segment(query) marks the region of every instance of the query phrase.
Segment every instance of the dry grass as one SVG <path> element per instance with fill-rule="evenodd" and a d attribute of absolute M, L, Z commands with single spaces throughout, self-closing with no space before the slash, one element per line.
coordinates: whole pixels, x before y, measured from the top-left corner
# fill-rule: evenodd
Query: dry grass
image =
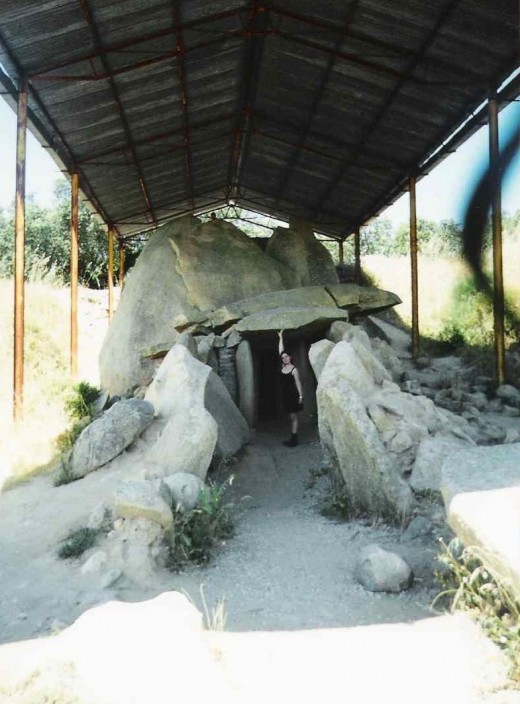
<path fill-rule="evenodd" d="M 419 255 L 418 270 L 419 302 L 419 325 L 422 334 L 433 337 L 437 336 L 443 326 L 452 302 L 455 287 L 468 275 L 468 269 L 464 262 L 454 259 L 432 259 Z M 362 257 L 363 268 L 374 277 L 377 285 L 384 289 L 390 290 L 398 294 L 404 303 L 396 307 L 396 311 L 406 324 L 411 325 L 411 275 L 410 262 L 407 257 L 396 257 L 390 258 L 377 255 Z M 503 260 L 504 282 L 506 293 L 513 300 L 520 301 L 520 246 L 516 238 L 505 241 Z"/>
<path fill-rule="evenodd" d="M 8 478 L 9 483 L 24 478 L 49 465 L 55 456 L 54 439 L 67 427 L 69 420 L 63 407 L 72 386 L 69 363 L 70 315 L 70 291 L 44 281 L 27 283 L 25 291 L 24 410 L 23 421 L 15 425 L 12 419 L 13 333 L 13 280 L 0 280 L 0 298 L 3 304 L 0 310 L 0 328 L 2 332 L 2 344 L 0 348 L 0 374 L 4 382 L 0 388 L 0 489 Z M 98 299 L 106 293 L 83 289 L 81 293 L 79 336 L 80 356 L 79 360 L 80 376 L 97 383 L 97 358 L 100 344 L 107 324 L 104 310 Z"/>

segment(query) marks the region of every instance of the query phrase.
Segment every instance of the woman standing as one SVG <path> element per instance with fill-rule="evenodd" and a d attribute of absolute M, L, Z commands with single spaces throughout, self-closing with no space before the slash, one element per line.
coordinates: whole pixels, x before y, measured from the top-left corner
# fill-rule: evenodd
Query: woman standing
<path fill-rule="evenodd" d="M 282 443 L 288 447 L 294 447 L 298 445 L 298 420 L 297 413 L 303 409 L 303 395 L 301 383 L 298 371 L 291 356 L 284 350 L 283 335 L 283 329 L 278 332 L 279 340 L 279 353 L 282 365 L 280 370 L 281 380 L 282 403 L 284 411 L 289 414 L 290 421 L 291 435 L 290 439 Z"/>

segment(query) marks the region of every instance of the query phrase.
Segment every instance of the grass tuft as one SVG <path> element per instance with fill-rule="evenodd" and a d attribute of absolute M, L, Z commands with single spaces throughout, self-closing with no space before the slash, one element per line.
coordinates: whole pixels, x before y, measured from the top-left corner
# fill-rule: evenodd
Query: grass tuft
<path fill-rule="evenodd" d="M 464 547 L 458 538 L 446 545 L 441 541 L 443 549 L 438 559 L 441 568 L 434 574 L 442 590 L 433 602 L 432 606 L 440 603 L 454 611 L 461 610 L 468 612 L 481 626 L 485 632 L 506 654 L 510 662 L 510 677 L 518 686 L 520 682 L 520 603 L 509 586 L 506 584 L 483 563 L 476 548 Z"/>
<path fill-rule="evenodd" d="M 72 531 L 63 539 L 62 544 L 58 551 L 58 557 L 65 559 L 78 558 L 87 550 L 95 545 L 102 531 L 98 529 L 93 529 L 85 526 Z"/>
<path fill-rule="evenodd" d="M 202 489 L 197 507 L 188 512 L 184 512 L 174 509 L 174 524 L 166 536 L 168 551 L 167 567 L 173 571 L 179 571 L 190 563 L 205 564 L 210 560 L 213 551 L 218 544 L 234 535 L 234 525 L 232 515 L 232 504 L 224 502 L 226 490 L 232 482 L 233 476 L 228 481 L 220 485 L 208 484 Z"/>

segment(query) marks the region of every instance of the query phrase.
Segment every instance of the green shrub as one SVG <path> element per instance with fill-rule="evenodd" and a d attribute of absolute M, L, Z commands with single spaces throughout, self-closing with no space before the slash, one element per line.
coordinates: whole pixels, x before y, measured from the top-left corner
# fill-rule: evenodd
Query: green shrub
<path fill-rule="evenodd" d="M 202 489 L 197 506 L 192 511 L 184 512 L 178 509 L 174 510 L 174 525 L 167 533 L 168 557 L 168 567 L 174 571 L 180 570 L 189 563 L 204 564 L 210 560 L 214 548 L 221 541 L 234 536 L 234 527 L 232 517 L 232 505 L 223 501 L 228 485 L 232 483 L 232 476 L 229 481 L 220 485 L 209 484 Z"/>
<path fill-rule="evenodd" d="M 73 393 L 66 403 L 66 409 L 71 419 L 81 419 L 85 417 L 92 418 L 93 414 L 92 406 L 101 393 L 100 389 L 84 381 L 81 381 L 73 387 Z"/>
<path fill-rule="evenodd" d="M 483 564 L 476 549 L 465 548 L 458 539 L 453 539 L 448 546 L 442 543 L 443 549 L 438 559 L 441 567 L 435 575 L 442 590 L 434 601 L 433 605 L 440 602 L 450 607 L 452 611 L 459 609 L 467 612 L 478 621 L 487 635 L 506 652 L 511 664 L 510 676 L 516 683 L 520 683 L 520 603 L 510 588 L 506 585 Z"/>
<path fill-rule="evenodd" d="M 58 556 L 62 559 L 76 558 L 80 556 L 87 550 L 95 545 L 102 531 L 99 529 L 94 529 L 86 527 L 82 527 L 72 531 L 63 539 L 62 544 L 58 551 Z"/>

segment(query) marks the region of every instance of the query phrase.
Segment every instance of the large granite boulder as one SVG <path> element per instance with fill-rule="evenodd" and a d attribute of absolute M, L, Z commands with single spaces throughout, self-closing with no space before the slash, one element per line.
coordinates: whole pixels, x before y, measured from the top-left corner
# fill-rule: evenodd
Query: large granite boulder
<path fill-rule="evenodd" d="M 209 324 L 216 327 L 233 323 L 247 316 L 273 309 L 292 307 L 321 307 L 336 307 L 334 300 L 322 286 L 307 286 L 294 289 L 269 292 L 247 299 L 235 301 L 212 312 L 209 317 Z"/>
<path fill-rule="evenodd" d="M 211 460 L 235 454 L 249 440 L 250 434 L 246 421 L 234 403 L 220 378 L 211 368 L 194 358 L 184 345 L 175 345 L 165 358 L 146 394 L 146 399 L 153 403 L 158 419 L 159 437 L 148 453 L 153 466 L 162 467 L 161 474 L 168 475 L 180 471 L 190 472 L 204 479 Z"/>
<path fill-rule="evenodd" d="M 71 461 L 70 473 L 73 478 L 78 479 L 104 465 L 118 455 L 127 447 L 153 422 L 154 408 L 151 403 L 138 399 L 131 399 L 117 402 L 99 418 L 95 420 L 85 428 L 74 445 Z"/>
<path fill-rule="evenodd" d="M 312 227 L 309 223 L 297 218 L 291 218 L 289 228 L 277 228 L 267 244 L 266 253 L 283 265 L 284 282 L 287 288 L 334 283 L 339 281 L 331 255 L 325 247 L 315 238 Z"/>
<path fill-rule="evenodd" d="M 340 308 L 324 306 L 325 307 L 282 307 L 251 314 L 241 319 L 236 325 L 236 330 L 241 333 L 246 333 L 283 330 L 314 331 L 324 330 L 334 320 L 344 320 L 348 319 L 348 313 Z"/>
<path fill-rule="evenodd" d="M 349 283 L 345 284 L 337 283 L 327 285 L 327 290 L 333 298 L 339 307 L 347 307 L 357 312 L 377 312 L 401 303 L 401 299 L 395 294 L 375 287 L 365 286 L 360 286 Z"/>
<path fill-rule="evenodd" d="M 124 394 L 130 387 L 150 380 L 154 370 L 146 359 L 153 345 L 169 346 L 175 342 L 178 335 L 171 324 L 172 317 L 179 312 L 190 318 L 200 315 L 199 311 L 188 302 L 185 283 L 176 269 L 176 258 L 170 243 L 171 229 L 166 226 L 157 230 L 150 238 L 127 279 L 116 311 L 109 328 L 100 353 L 100 379 L 102 387 L 112 394 Z"/>
<path fill-rule="evenodd" d="M 153 234 L 140 255 L 127 280 L 100 354 L 100 377 L 102 387 L 112 394 L 123 394 L 130 388 L 151 381 L 156 366 L 147 359 L 145 352 L 156 344 L 166 347 L 178 338 L 173 324 L 174 319 L 203 321 L 202 311 L 210 311 L 233 301 L 284 288 L 280 270 L 282 265 L 269 257 L 249 238 L 232 224 L 219 220 L 203 223 L 193 217 L 187 217 L 165 224 Z"/>
<path fill-rule="evenodd" d="M 326 452 L 342 474 L 353 509 L 376 515 L 393 515 L 395 519 L 408 517 L 411 507 L 412 495 L 408 485 L 401 479 L 397 466 L 386 450 L 377 428 L 367 412 L 366 401 L 375 390 L 375 385 L 350 343 L 340 342 L 334 348 L 328 358 L 319 380 L 317 394 L 320 439 Z"/>
<path fill-rule="evenodd" d="M 246 235 L 232 224 L 220 219 L 202 223 L 196 218 L 190 217 L 177 221 L 170 235 L 170 243 L 176 258 L 175 266 L 183 281 L 187 291 L 187 301 L 201 311 L 212 310 L 230 302 L 267 292 L 284 288 L 278 266 Z"/>

